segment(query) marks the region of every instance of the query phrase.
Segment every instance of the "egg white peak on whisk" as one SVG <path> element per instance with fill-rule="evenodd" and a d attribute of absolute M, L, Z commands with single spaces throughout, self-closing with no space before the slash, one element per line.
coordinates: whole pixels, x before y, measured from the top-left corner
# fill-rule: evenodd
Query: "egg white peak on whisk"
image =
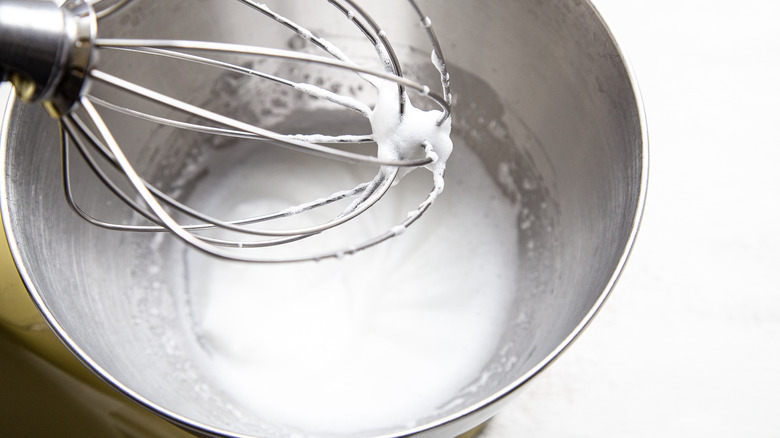
<path fill-rule="evenodd" d="M 443 190 L 444 182 L 443 178 L 447 160 L 453 151 L 453 143 L 450 137 L 451 129 L 451 117 L 441 121 L 443 113 L 437 110 L 424 111 L 413 106 L 405 93 L 404 113 L 399 112 L 398 85 L 391 81 L 385 81 L 380 85 L 377 104 L 369 115 L 373 136 L 378 146 L 378 158 L 386 160 L 408 160 L 427 156 L 432 158 L 433 162 L 425 166 L 434 174 L 434 181 L 437 194 Z M 414 169 L 402 169 L 402 176 Z"/>

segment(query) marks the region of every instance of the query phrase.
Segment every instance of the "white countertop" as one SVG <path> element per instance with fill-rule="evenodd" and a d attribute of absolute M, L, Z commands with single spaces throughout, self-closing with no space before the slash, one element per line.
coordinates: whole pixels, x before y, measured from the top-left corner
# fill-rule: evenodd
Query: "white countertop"
<path fill-rule="evenodd" d="M 632 62 L 643 93 L 650 134 L 650 183 L 645 216 L 633 254 L 611 298 L 582 337 L 493 421 L 482 438 L 537 437 L 780 437 L 780 232 L 780 52 L 780 3 L 776 0 L 748 0 L 741 2 L 718 0 L 593 0 Z"/>

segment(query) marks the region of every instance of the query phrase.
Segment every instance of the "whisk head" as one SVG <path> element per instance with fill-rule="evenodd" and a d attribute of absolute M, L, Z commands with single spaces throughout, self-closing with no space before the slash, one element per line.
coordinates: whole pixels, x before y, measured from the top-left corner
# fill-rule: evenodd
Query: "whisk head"
<path fill-rule="evenodd" d="M 59 119 L 64 189 L 68 203 L 77 214 L 94 225 L 113 230 L 139 232 L 171 232 L 189 245 L 218 257 L 251 262 L 288 262 L 340 257 L 372 246 L 398 235 L 421 216 L 443 189 L 444 164 L 452 146 L 449 137 L 451 95 L 445 61 L 430 20 L 414 0 L 406 0 L 431 44 L 431 59 L 441 81 L 440 93 L 407 77 L 387 34 L 363 7 L 353 0 L 325 0 L 342 18 L 342 24 L 357 29 L 374 51 L 380 69 L 355 62 L 335 44 L 263 3 L 252 0 L 223 0 L 244 5 L 248 13 L 257 14 L 258 26 L 275 26 L 295 39 L 298 50 L 211 41 L 103 37 L 100 23 L 143 0 L 68 0 L 58 8 L 52 4 L 20 0 L 0 0 L 0 34 L 0 40 L 14 43 L 0 57 L 0 79 L 12 81 L 23 100 L 41 101 L 52 116 Z M 257 142 L 263 147 L 281 147 L 334 160 L 376 167 L 374 178 L 307 202 L 248 217 L 220 219 L 187 205 L 141 176 L 104 119 L 119 114 L 183 131 Z M 369 121 L 370 131 L 325 136 L 314 132 L 282 133 L 223 111 L 212 110 L 166 94 L 105 70 L 100 58 L 121 54 L 149 59 L 165 59 L 254 78 L 357 114 Z M 373 237 L 308 254 L 280 255 L 257 252 L 254 248 L 275 247 L 316 236 L 348 222 L 372 208 L 402 175 L 417 167 L 427 167 L 433 171 L 433 187 L 416 208 L 395 225 Z M 112 193 L 146 220 L 146 224 L 118 223 L 93 217 L 79 205 L 70 185 L 74 150 Z M 373 102 L 365 102 L 351 93 L 259 68 L 266 60 L 285 60 L 350 73 L 375 91 Z M 346 200 L 346 205 L 322 223 L 285 229 L 261 225 L 318 210 Z M 46 46 L 44 63 L 27 61 L 22 52 Z M 36 31 L 18 16 L 32 21 L 47 17 L 52 29 L 45 32 Z M 426 112 L 413 107 L 411 97 L 439 108 Z M 100 90 L 110 90 L 109 96 L 123 96 L 119 102 L 101 96 Z M 26 38 L 34 43 L 20 50 Z M 356 151 L 353 145 L 365 145 Z"/>

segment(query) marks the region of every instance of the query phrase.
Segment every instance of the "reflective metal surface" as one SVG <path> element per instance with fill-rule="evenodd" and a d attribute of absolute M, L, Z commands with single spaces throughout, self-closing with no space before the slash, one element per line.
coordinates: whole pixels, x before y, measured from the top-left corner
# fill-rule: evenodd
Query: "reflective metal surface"
<path fill-rule="evenodd" d="M 0 80 L 8 80 L 13 83 L 18 93 L 24 100 L 37 102 L 41 100 L 53 116 L 68 112 L 80 95 L 85 78 L 85 74 L 94 58 L 91 48 L 91 41 L 95 34 L 96 20 L 93 11 L 84 1 L 69 2 L 60 9 L 56 4 L 47 1 L 1 0 L 0 5 L 0 44 L 4 48 L 0 53 Z"/>
<path fill-rule="evenodd" d="M 512 322 L 504 330 L 502 348 L 485 368 L 483 382 L 457 405 L 425 417 L 418 428 L 366 431 L 366 436 L 456 436 L 492 417 L 521 386 L 550 363 L 574 339 L 601 306 L 618 277 L 636 233 L 646 188 L 647 144 L 641 104 L 631 73 L 600 17 L 586 1 L 505 1 L 425 1 L 424 8 L 435 21 L 452 69 L 456 147 L 473 149 L 501 187 L 508 202 L 521 201 L 517 214 L 518 244 L 523 255 Z M 157 414 L 207 436 L 284 436 L 284 431 L 272 423 L 243 425 L 234 418 L 250 414 L 221 402 L 220 393 L 189 357 L 190 339 L 183 316 L 177 313 L 187 286 L 181 274 L 181 248 L 140 235 L 114 234 L 85 224 L 68 209 L 61 191 L 57 128 L 42 109 L 14 102 L 2 124 L 2 214 L 11 250 L 27 288 L 52 327 L 73 352 L 104 380 Z M 223 14 L 226 25 L 190 11 L 191 0 L 152 3 L 134 2 L 113 25 L 151 36 L 183 33 L 213 39 L 221 34 L 261 32 L 223 2 L 199 1 L 196 7 Z M 193 77 L 173 71 L 168 86 L 191 91 L 196 99 L 242 103 L 243 94 L 231 90 L 230 78 Z M 131 150 L 140 168 L 166 183 L 177 178 L 177 146 L 172 139 L 171 150 Z M 86 175 L 76 188 L 91 209 L 121 220 L 133 217 L 117 207 Z M 386 2 L 367 2 L 377 16 L 398 18 L 391 32 L 403 41 L 404 30 L 415 21 L 380 12 L 394 7 Z M 128 127 L 120 134 L 144 141 L 160 134 Z M 429 53 L 418 53 L 410 36 L 408 51 L 412 64 L 428 62 Z M 479 269 L 479 260 L 464 260 L 458 269 Z M 131 67 L 130 61 L 115 59 L 115 68 Z M 467 180 L 468 174 L 447 174 L 448 178 Z M 167 274 L 149 281 L 151 273 L 162 270 Z M 157 244 L 160 252 L 148 251 Z"/>

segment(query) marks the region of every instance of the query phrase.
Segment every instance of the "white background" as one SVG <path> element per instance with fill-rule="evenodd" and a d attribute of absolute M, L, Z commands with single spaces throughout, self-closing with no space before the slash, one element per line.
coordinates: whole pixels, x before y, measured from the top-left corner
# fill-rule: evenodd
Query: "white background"
<path fill-rule="evenodd" d="M 780 437 L 780 244 L 780 108 L 780 0 L 593 0 L 632 63 L 644 97 L 650 136 L 650 185 L 645 216 L 633 254 L 611 298 L 580 339 L 548 370 L 528 385 L 526 391 L 490 424 L 483 438 L 543 437 Z"/>

